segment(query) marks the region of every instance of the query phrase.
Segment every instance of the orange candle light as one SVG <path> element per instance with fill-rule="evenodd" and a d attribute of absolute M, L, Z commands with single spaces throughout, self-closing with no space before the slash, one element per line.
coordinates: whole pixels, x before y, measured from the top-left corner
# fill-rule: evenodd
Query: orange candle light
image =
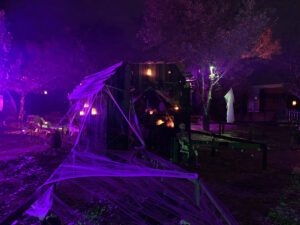
<path fill-rule="evenodd" d="M 146 72 L 147 77 L 148 76 L 152 76 L 152 71 L 149 67 Z"/>
<path fill-rule="evenodd" d="M 177 111 L 180 109 L 179 106 L 175 105 L 177 106 L 174 106 L 174 110 Z"/>
<path fill-rule="evenodd" d="M 165 122 L 163 120 L 159 119 L 158 121 L 157 119 L 156 125 L 158 125 L 158 126 L 163 124 Z"/>
<path fill-rule="evenodd" d="M 92 108 L 91 114 L 93 115 L 97 115 L 97 111 L 96 108 Z"/>

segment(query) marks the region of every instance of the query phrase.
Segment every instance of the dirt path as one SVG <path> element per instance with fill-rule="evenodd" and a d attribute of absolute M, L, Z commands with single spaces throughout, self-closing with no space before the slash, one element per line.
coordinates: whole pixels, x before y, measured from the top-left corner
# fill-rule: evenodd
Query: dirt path
<path fill-rule="evenodd" d="M 6 162 L 10 160 L 18 159 L 18 158 L 22 157 L 28 153 L 35 153 L 45 151 L 45 149 L 48 147 L 44 145 L 33 145 L 33 146 L 14 148 L 12 149 L 0 150 L 0 161 Z"/>
<path fill-rule="evenodd" d="M 65 145 L 60 149 L 57 150 L 51 149 L 47 146 L 37 137 L 32 137 L 21 134 L 6 134 L 0 133 L 0 213 L 0 220 L 16 208 L 36 190 L 40 185 L 46 181 L 51 174 L 64 159 L 72 146 Z"/>

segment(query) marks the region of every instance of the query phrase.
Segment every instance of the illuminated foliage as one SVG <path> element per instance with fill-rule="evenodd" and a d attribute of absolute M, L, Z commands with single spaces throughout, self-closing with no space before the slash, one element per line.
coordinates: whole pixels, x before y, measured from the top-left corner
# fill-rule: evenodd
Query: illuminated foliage
<path fill-rule="evenodd" d="M 279 54 L 281 53 L 281 46 L 278 40 L 273 41 L 272 38 L 272 31 L 269 27 L 265 32 L 262 33 L 259 39 L 253 48 L 247 53 L 242 55 L 241 57 L 244 58 L 256 57 L 264 59 L 271 59 L 272 57 L 272 55 Z"/>

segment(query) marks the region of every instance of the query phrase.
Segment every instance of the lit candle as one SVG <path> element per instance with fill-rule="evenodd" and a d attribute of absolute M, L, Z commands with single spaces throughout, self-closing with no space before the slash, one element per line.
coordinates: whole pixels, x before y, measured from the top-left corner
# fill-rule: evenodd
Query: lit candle
<path fill-rule="evenodd" d="M 147 77 L 148 76 L 152 76 L 152 71 L 149 67 L 146 72 Z"/>
<path fill-rule="evenodd" d="M 158 121 L 157 119 L 156 125 L 158 125 L 158 126 L 164 123 L 164 121 L 160 119 Z"/>
<path fill-rule="evenodd" d="M 97 111 L 96 108 L 92 108 L 91 114 L 93 115 L 97 115 Z"/>

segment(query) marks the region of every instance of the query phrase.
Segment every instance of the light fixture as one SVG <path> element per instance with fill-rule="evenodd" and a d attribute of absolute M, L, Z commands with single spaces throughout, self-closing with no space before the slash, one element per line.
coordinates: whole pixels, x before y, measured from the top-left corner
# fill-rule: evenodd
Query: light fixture
<path fill-rule="evenodd" d="M 146 72 L 147 77 L 148 76 L 152 76 L 152 71 L 149 67 Z"/>
<path fill-rule="evenodd" d="M 179 106 L 175 105 L 174 108 L 175 111 L 178 111 L 180 109 Z"/>
<path fill-rule="evenodd" d="M 209 69 L 210 69 L 210 73 L 209 78 L 210 80 L 214 80 L 216 75 L 214 69 L 215 71 L 215 67 L 214 66 L 210 66 Z"/>
<path fill-rule="evenodd" d="M 156 125 L 158 125 L 158 126 L 164 123 L 164 121 L 160 119 L 156 121 Z"/>
<path fill-rule="evenodd" d="M 292 106 L 296 106 L 297 105 L 297 101 L 295 100 L 292 101 Z"/>
<path fill-rule="evenodd" d="M 80 116 L 84 116 L 85 114 L 85 112 L 84 111 L 80 111 L 79 115 L 80 113 Z"/>
<path fill-rule="evenodd" d="M 92 108 L 91 114 L 93 115 L 97 115 L 97 111 L 96 108 Z"/>
<path fill-rule="evenodd" d="M 44 94 L 47 95 L 48 94 L 47 90 L 44 90 Z"/>
<path fill-rule="evenodd" d="M 84 108 L 88 108 L 89 107 L 89 103 L 85 103 L 84 106 Z"/>
<path fill-rule="evenodd" d="M 168 70 L 168 74 L 171 74 L 173 72 L 170 70 Z"/>

